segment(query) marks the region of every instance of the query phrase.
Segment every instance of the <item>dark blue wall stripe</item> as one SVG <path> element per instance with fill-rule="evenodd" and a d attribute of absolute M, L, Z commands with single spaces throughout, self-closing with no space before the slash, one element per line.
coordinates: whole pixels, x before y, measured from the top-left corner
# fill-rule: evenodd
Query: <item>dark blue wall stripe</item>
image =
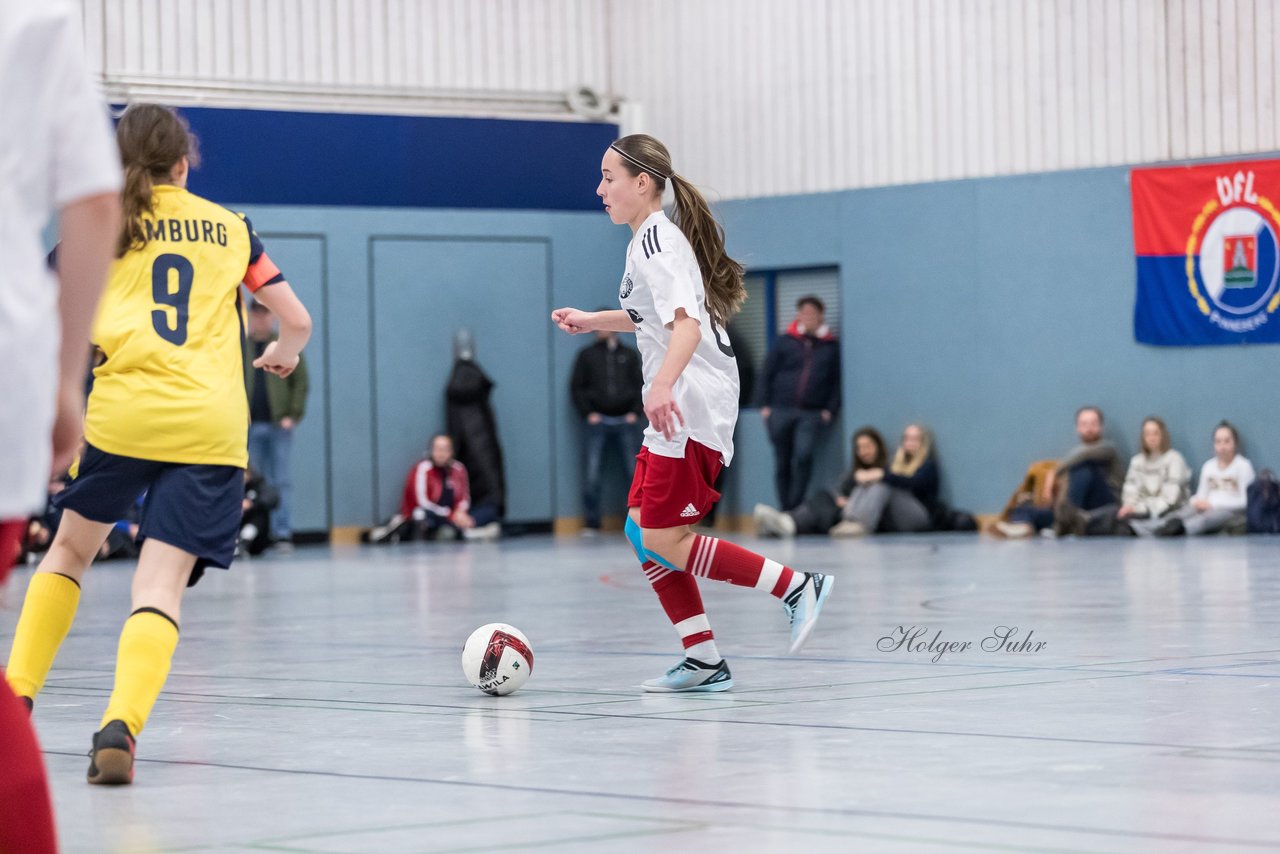
<path fill-rule="evenodd" d="M 600 202 L 595 195 L 602 153 L 619 133 L 616 124 L 314 113 L 236 109 L 186 108 L 181 110 L 201 140 L 202 166 L 192 177 L 191 190 L 214 200 L 248 204 L 575 210 L 600 210 Z"/>

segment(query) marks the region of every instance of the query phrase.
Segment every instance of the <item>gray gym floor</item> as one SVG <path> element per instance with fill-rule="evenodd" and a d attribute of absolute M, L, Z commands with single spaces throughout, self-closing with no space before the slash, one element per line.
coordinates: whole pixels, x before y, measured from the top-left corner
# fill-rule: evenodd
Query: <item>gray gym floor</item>
<path fill-rule="evenodd" d="M 621 537 L 584 541 L 533 537 L 492 544 L 415 544 L 375 549 L 305 548 L 288 557 L 252 560 L 208 578 L 188 596 L 174 672 L 140 741 L 136 783 L 106 790 L 85 784 L 85 753 L 110 689 L 117 631 L 128 609 L 128 565 L 104 565 L 89 574 L 78 620 L 36 709 L 65 850 L 75 852 L 699 851 L 932 851 L 977 850 L 1139 852 L 1280 850 L 1280 543 L 1260 538 L 1210 538 L 1199 541 L 985 541 L 969 535 L 845 542 L 740 540 L 794 566 L 832 572 L 838 580 L 824 618 L 801 658 L 785 658 L 786 621 L 778 602 L 757 591 L 703 583 L 708 613 L 738 685 L 730 694 L 646 697 L 636 686 L 678 660 L 678 643 Z M 536 658 L 531 683 L 513 697 L 490 698 L 464 684 L 457 658 L 468 632 L 491 620 L 513 623 L 531 638 Z M 970 647 L 943 655 L 890 647 L 899 626 Z M 0 643 L 6 651 L 29 572 L 21 571 L 3 591 Z M 1001 626 L 1016 627 L 1027 652 L 984 651 L 981 643 Z"/>

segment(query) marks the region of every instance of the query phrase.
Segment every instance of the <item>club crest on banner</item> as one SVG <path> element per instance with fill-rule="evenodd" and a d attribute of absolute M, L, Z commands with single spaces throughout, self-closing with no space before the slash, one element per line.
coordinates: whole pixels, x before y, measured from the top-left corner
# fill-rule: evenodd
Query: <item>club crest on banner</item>
<path fill-rule="evenodd" d="M 1193 224 L 1187 241 L 1186 268 L 1188 288 L 1200 312 L 1216 325 L 1228 331 L 1241 332 L 1258 328 L 1280 305 L 1280 295 L 1277 288 L 1280 271 L 1280 214 L 1268 198 L 1254 190 L 1255 173 L 1241 170 L 1232 175 L 1219 176 L 1216 182 L 1217 196 L 1207 201 Z"/>
<path fill-rule="evenodd" d="M 1134 316 L 1134 338 L 1145 344 L 1180 346 L 1280 343 L 1280 209 L 1280 160 L 1260 160 L 1137 169 L 1129 172 L 1137 282 Z"/>

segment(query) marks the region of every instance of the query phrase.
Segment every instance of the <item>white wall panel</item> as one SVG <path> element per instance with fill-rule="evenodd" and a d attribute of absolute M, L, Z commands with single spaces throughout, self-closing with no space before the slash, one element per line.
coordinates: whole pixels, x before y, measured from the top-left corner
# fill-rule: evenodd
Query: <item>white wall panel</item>
<path fill-rule="evenodd" d="M 748 196 L 1107 165 L 1280 149 L 1275 99 L 1280 89 L 1280 65 L 1272 55 L 1280 37 L 1280 4 L 1275 0 L 802 0 L 785 4 L 766 0 L 738 0 L 733 31 L 745 31 L 741 39 L 715 38 L 727 25 L 722 15 L 698 18 L 687 11 L 711 5 L 694 0 L 649 0 L 644 14 L 666 21 L 680 16 L 681 26 L 668 29 L 661 49 L 651 45 L 614 57 L 616 90 L 645 105 L 646 129 L 670 143 L 679 169 L 728 196 Z M 753 139 L 744 159 L 722 155 L 735 139 L 715 112 L 703 107 L 706 90 L 729 102 L 751 99 Z M 683 56 L 696 55 L 712 73 L 684 74 L 676 63 L 650 61 L 672 50 Z M 614 27 L 627 28 L 629 1 L 610 0 Z M 751 74 L 734 75 L 733 54 L 748 50 L 755 66 Z M 679 78 L 680 97 L 670 98 L 672 78 Z"/>
<path fill-rule="evenodd" d="M 562 93 L 582 84 L 638 104 L 643 128 L 668 142 L 679 171 L 724 197 L 781 194 L 1280 149 L 1280 60 L 1280 0 L 644 0 L 197 0 L 83 0 L 88 53 L 114 94 L 161 96 L 173 101 L 322 109 L 571 117 Z"/>
<path fill-rule="evenodd" d="M 481 114 L 568 114 L 564 92 L 584 84 L 600 91 L 609 90 L 608 9 L 603 0 L 83 0 L 89 54 L 114 96 L 164 96 L 172 102 L 376 111 Z"/>

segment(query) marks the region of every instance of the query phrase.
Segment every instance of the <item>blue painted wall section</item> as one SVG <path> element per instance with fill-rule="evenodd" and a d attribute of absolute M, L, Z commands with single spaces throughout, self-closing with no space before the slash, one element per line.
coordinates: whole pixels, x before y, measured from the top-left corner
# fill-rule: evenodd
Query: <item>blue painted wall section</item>
<path fill-rule="evenodd" d="M 1259 466 L 1280 464 L 1280 433 L 1272 392 L 1279 351 L 1272 347 L 1156 348 L 1137 344 L 1133 337 L 1134 261 L 1126 168 L 1115 168 L 866 190 L 829 195 L 732 202 L 723 206 L 731 252 L 759 269 L 834 262 L 841 267 L 845 430 L 870 422 L 895 441 L 906 422 L 920 420 L 935 429 L 946 494 L 957 504 L 976 511 L 998 511 L 1032 459 L 1058 457 L 1074 442 L 1073 415 L 1078 406 L 1089 402 L 1105 409 L 1108 433 L 1127 457 L 1137 451 L 1140 420 L 1150 413 L 1166 418 L 1175 444 L 1195 469 L 1212 454 L 1211 429 L 1224 416 L 1240 427 L 1245 453 Z M 753 453 L 738 476 L 758 483 L 769 459 Z"/>
<path fill-rule="evenodd" d="M 580 515 L 581 429 L 566 389 L 574 359 L 589 338 L 561 336 L 549 324 L 548 311 L 563 304 L 589 308 L 614 302 L 629 230 L 610 224 L 593 196 L 600 153 L 617 130 L 609 126 L 496 123 L 352 116 L 330 124 L 305 115 L 190 109 L 191 122 L 204 137 L 207 165 L 193 177 L 192 190 L 246 211 L 317 319 L 312 358 L 313 398 L 294 447 L 299 528 L 373 524 L 395 508 L 404 472 L 443 423 L 443 384 L 450 364 L 452 331 L 463 324 L 476 333 L 479 361 L 498 383 L 494 396 L 512 490 L 512 519 L 539 520 Z M 944 495 L 960 506 L 980 512 L 999 509 L 1031 459 L 1059 456 L 1073 441 L 1073 412 L 1084 402 L 1104 407 L 1109 433 L 1127 455 L 1136 451 L 1139 420 L 1151 412 L 1167 418 L 1176 445 L 1196 468 L 1211 452 L 1211 427 L 1224 416 L 1240 425 L 1247 454 L 1260 466 L 1277 464 L 1280 424 L 1273 417 L 1274 348 L 1150 348 L 1133 341 L 1134 266 L 1126 169 L 1117 168 L 730 202 L 721 206 L 732 254 L 754 270 L 837 265 L 841 278 L 845 410 L 821 449 L 813 484 L 828 484 L 848 462 L 848 432 L 872 423 L 895 443 L 906 422 L 918 419 L 934 429 L 944 474 Z M 739 420 L 737 457 L 724 485 L 724 513 L 747 513 L 757 501 L 773 502 L 772 453 L 757 411 L 749 409 Z M 607 511 L 623 509 L 619 489 Z"/>
<path fill-rule="evenodd" d="M 615 124 L 595 123 L 340 114 L 185 107 L 182 111 L 200 139 L 203 158 L 199 181 L 211 199 L 234 199 L 246 204 L 565 210 L 599 210 L 594 191 L 601 154 L 618 135 Z"/>
<path fill-rule="evenodd" d="M 598 213 L 308 208 L 232 204 L 250 215 L 267 249 L 311 309 L 316 329 L 307 353 L 312 365 L 312 393 L 306 420 L 298 427 L 294 455 L 297 528 L 311 531 L 339 525 L 370 525 L 395 511 L 407 468 L 419 457 L 429 436 L 445 427 L 443 387 L 452 365 L 452 331 L 466 325 L 475 333 L 477 360 L 496 382 L 493 400 L 506 455 L 511 520 L 533 521 L 580 514 L 580 433 L 567 390 L 576 351 L 590 339 L 559 334 L 548 320 L 551 308 L 569 304 L 592 307 L 616 297 L 616 277 L 630 232 Z"/>

